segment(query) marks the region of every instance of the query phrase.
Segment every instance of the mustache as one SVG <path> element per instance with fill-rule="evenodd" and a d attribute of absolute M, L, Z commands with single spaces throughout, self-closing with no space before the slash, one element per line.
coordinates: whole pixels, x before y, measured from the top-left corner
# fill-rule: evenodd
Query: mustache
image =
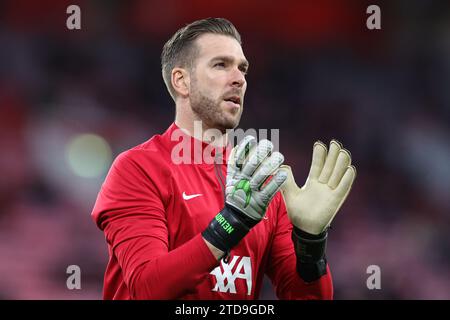
<path fill-rule="evenodd" d="M 242 90 L 238 89 L 235 89 L 228 91 L 221 97 L 224 99 L 226 99 L 235 96 L 239 96 L 242 101 L 243 97 L 243 93 Z"/>

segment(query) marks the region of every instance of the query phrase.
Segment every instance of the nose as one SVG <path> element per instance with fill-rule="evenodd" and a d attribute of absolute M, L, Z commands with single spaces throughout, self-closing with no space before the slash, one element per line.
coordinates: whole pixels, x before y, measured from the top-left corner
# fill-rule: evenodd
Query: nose
<path fill-rule="evenodd" d="M 235 87 L 242 87 L 246 82 L 245 76 L 242 71 L 237 68 L 234 68 L 232 74 L 232 86 Z"/>

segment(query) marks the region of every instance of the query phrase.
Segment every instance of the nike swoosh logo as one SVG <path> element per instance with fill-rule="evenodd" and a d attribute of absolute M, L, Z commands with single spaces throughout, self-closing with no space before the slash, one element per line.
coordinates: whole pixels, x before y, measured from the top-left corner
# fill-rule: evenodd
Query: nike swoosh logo
<path fill-rule="evenodd" d="M 192 199 L 196 197 L 202 196 L 202 194 L 200 194 L 186 195 L 186 194 L 184 191 L 182 195 L 184 200 L 188 200 Z"/>

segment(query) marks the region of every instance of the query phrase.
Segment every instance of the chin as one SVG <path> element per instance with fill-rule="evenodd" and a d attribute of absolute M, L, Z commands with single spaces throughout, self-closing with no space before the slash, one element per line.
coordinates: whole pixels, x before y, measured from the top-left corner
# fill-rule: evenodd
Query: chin
<path fill-rule="evenodd" d="M 241 116 L 241 112 L 235 112 L 237 113 L 230 112 L 226 112 L 226 111 L 222 113 L 218 119 L 216 119 L 214 127 L 221 131 L 221 132 L 225 133 L 226 130 L 235 129 L 239 124 Z"/>
<path fill-rule="evenodd" d="M 239 120 L 241 119 L 231 119 L 233 120 L 229 119 L 231 120 L 226 121 L 224 124 L 225 129 L 235 129 L 239 124 Z"/>
<path fill-rule="evenodd" d="M 236 128 L 239 122 L 237 120 L 225 119 L 220 120 L 222 121 L 217 121 L 214 126 L 217 129 L 224 133 L 227 131 L 225 130 L 230 130 Z"/>

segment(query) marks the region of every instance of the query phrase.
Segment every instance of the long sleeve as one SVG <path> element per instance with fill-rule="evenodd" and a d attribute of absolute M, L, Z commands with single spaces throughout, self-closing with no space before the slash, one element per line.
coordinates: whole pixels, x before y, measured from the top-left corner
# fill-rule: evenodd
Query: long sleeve
<path fill-rule="evenodd" d="M 270 253 L 268 265 L 266 272 L 273 284 L 278 298 L 281 299 L 333 299 L 333 289 L 331 273 L 328 264 L 326 274 L 316 281 L 309 283 L 304 282 L 297 273 L 296 268 L 296 258 L 293 243 L 291 239 L 291 235 L 293 226 L 289 220 L 283 198 L 278 196 L 279 203 L 278 216 L 278 223 L 276 229 L 275 234 Z"/>
<path fill-rule="evenodd" d="M 200 234 L 196 235 L 182 245 L 170 251 L 169 246 L 167 221 L 165 211 L 164 200 L 170 193 L 169 178 L 162 181 L 160 175 L 163 168 L 156 166 L 154 177 L 143 170 L 137 161 L 124 153 L 115 160 L 101 189 L 92 213 L 93 217 L 100 229 L 104 231 L 105 237 L 112 253 L 117 260 L 121 270 L 122 276 L 132 299 L 177 299 L 193 290 L 219 263 L 207 247 Z"/>

